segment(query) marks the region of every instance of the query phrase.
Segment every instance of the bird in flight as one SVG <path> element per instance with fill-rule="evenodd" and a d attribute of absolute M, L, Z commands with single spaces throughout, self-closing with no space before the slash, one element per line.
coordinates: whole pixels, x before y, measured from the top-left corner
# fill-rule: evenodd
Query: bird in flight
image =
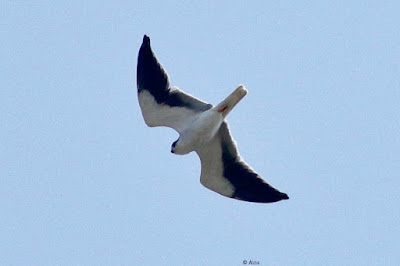
<path fill-rule="evenodd" d="M 287 194 L 281 192 L 274 188 L 265 181 L 248 165 L 244 161 L 239 154 L 225 118 L 234 107 L 248 92 L 242 84 L 237 88 L 226 98 L 222 102 L 215 106 L 204 102 L 180 90 L 176 86 L 170 87 L 168 75 L 157 59 L 150 46 L 150 38 L 144 34 L 142 45 L 139 50 L 137 68 L 137 86 L 139 103 L 145 123 L 150 127 L 163 126 L 175 129 L 179 133 L 179 137 L 171 146 L 171 153 L 183 155 L 195 151 L 199 156 L 201 163 L 201 172 L 200 181 L 203 186 L 224 196 L 239 200 L 252 202 L 267 203 L 288 199 Z"/>

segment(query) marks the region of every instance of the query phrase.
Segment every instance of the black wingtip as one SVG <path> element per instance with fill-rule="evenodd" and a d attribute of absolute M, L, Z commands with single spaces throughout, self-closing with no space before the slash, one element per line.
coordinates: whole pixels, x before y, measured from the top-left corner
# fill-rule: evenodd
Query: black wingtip
<path fill-rule="evenodd" d="M 144 35 L 143 40 L 143 45 L 148 45 L 149 47 L 150 43 L 150 38 L 146 35 Z"/>
<path fill-rule="evenodd" d="M 157 103 L 161 103 L 165 101 L 168 96 L 169 81 L 167 74 L 157 59 L 151 48 L 150 43 L 150 39 L 147 35 L 143 35 L 143 42 L 139 50 L 137 65 L 137 84 L 138 92 L 145 90 L 149 91 L 156 99 Z"/>

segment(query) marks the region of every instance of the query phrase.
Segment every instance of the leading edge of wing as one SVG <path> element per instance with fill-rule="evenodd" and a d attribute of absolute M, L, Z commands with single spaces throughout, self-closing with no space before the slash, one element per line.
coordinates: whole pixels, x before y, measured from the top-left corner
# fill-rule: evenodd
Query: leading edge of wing
<path fill-rule="evenodd" d="M 201 162 L 201 183 L 206 187 L 222 195 L 236 199 L 245 201 L 263 203 L 271 203 L 290 198 L 285 194 L 275 189 L 264 180 L 252 169 L 243 161 L 237 151 L 235 143 L 230 134 L 228 124 L 224 122 L 214 139 L 209 145 L 198 151 Z"/>
<path fill-rule="evenodd" d="M 157 104 L 165 104 L 172 107 L 182 107 L 194 110 L 195 112 L 208 110 L 213 106 L 181 91 L 175 87 L 174 88 L 170 88 L 168 75 L 157 59 L 150 46 L 150 38 L 146 35 L 144 35 L 142 44 L 139 50 L 137 68 L 137 82 L 138 94 L 144 91 L 148 91 L 154 98 Z"/>

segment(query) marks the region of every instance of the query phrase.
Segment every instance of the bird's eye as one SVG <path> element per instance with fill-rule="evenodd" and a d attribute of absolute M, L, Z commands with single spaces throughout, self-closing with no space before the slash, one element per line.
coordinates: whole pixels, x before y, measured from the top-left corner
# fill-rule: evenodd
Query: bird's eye
<path fill-rule="evenodd" d="M 177 139 L 174 143 L 173 141 L 172 147 L 174 148 L 175 147 L 178 140 Z"/>

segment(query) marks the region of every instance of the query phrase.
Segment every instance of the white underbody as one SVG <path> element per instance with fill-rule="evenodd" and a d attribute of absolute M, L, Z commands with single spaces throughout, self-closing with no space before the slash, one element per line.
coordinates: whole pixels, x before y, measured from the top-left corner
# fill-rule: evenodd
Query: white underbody
<path fill-rule="evenodd" d="M 224 119 L 223 115 L 214 108 L 212 108 L 194 117 L 192 122 L 187 124 L 187 127 L 183 129 L 181 133 L 178 141 L 174 149 L 174 154 L 186 154 L 190 152 L 198 149 L 208 143 L 214 136 L 218 130 L 222 123 Z"/>
<path fill-rule="evenodd" d="M 221 140 L 217 133 L 223 123 L 226 116 L 241 99 L 247 94 L 247 90 L 241 85 L 218 105 L 210 109 L 201 112 L 182 106 L 171 106 L 157 103 L 153 96 L 146 90 L 141 91 L 138 96 L 144 119 L 147 125 L 151 127 L 158 126 L 166 126 L 174 128 L 180 134 L 179 139 L 175 142 L 171 148 L 171 152 L 178 154 L 186 154 L 195 151 L 198 153 L 202 165 L 200 181 L 204 186 L 225 196 L 232 197 L 234 189 L 231 183 L 223 177 L 223 169 Z"/>

